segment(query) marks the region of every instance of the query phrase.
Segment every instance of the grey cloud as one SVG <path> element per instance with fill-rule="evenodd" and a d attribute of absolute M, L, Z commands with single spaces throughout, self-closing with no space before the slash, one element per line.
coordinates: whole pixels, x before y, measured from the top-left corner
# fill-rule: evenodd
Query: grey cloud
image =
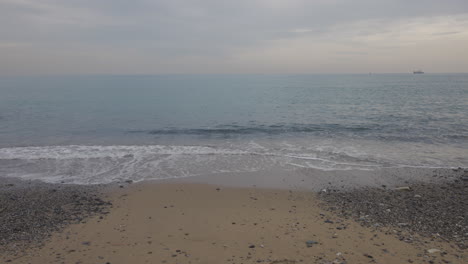
<path fill-rule="evenodd" d="M 434 33 L 432 34 L 438 36 L 443 35 L 452 35 L 462 33 L 458 31 L 451 31 L 449 32 L 442 32 Z"/>
<path fill-rule="evenodd" d="M 158 59 L 188 56 L 199 56 L 224 57 L 240 49 L 258 48 L 268 42 L 283 39 L 292 39 L 306 35 L 319 35 L 332 32 L 335 25 L 375 19 L 386 20 L 430 16 L 454 15 L 468 12 L 468 0 L 412 0 L 319 0 L 315 1 L 297 0 L 274 1 L 264 0 L 244 0 L 230 1 L 212 0 L 169 0 L 165 1 L 139 0 L 132 1 L 122 0 L 42 0 L 3 0 L 0 4 L 0 43 L 28 43 L 39 52 L 46 49 L 72 52 L 79 49 L 99 50 L 109 46 L 116 50 L 138 50 L 142 53 L 157 55 Z M 360 34 L 367 35 L 376 33 L 364 29 Z M 7 51 L 0 46 L 0 56 Z M 279 7 L 274 4 L 282 3 Z"/>

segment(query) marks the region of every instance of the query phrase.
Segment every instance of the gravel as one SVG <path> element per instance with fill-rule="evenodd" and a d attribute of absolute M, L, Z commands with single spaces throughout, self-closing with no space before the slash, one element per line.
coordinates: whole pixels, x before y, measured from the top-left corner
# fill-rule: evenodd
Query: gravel
<path fill-rule="evenodd" d="M 449 180 L 437 183 L 414 182 L 410 184 L 399 186 L 408 188 L 388 188 L 384 186 L 380 188 L 363 188 L 352 190 L 342 191 L 330 189 L 320 193 L 319 197 L 326 202 L 325 208 L 347 218 L 352 218 L 365 226 L 376 227 L 390 227 L 400 230 L 395 233 L 403 240 L 407 242 L 412 242 L 412 236 L 406 236 L 400 231 L 407 231 L 416 233 L 425 237 L 438 237 L 455 243 L 462 249 L 468 249 L 468 182 L 463 179 L 468 176 L 467 170 L 459 169 L 454 171 L 456 175 Z"/>
<path fill-rule="evenodd" d="M 111 205 L 109 202 L 104 201 L 101 197 L 100 186 L 86 186 L 54 184 L 47 184 L 34 181 L 22 181 L 6 178 L 2 178 L 0 185 L 0 253 L 3 251 L 20 251 L 26 247 L 38 246 L 55 231 L 59 231 L 68 225 L 74 223 L 83 222 L 89 217 L 98 214 L 106 214 Z"/>

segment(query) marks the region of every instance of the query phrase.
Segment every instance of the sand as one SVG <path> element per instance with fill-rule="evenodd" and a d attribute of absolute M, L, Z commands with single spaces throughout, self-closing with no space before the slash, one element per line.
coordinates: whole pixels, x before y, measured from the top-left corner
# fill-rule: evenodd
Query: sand
<path fill-rule="evenodd" d="M 466 252 L 447 242 L 425 239 L 420 243 L 408 243 L 401 241 L 389 230 L 385 232 L 363 227 L 356 222 L 344 219 L 324 210 L 315 192 L 266 189 L 248 187 L 238 188 L 192 183 L 148 183 L 134 184 L 109 192 L 107 199 L 112 201 L 113 207 L 107 215 L 94 217 L 83 223 L 74 224 L 51 236 L 43 247 L 30 249 L 17 256 L 3 256 L 0 260 L 18 263 L 224 263 L 432 263 L 466 263 Z M 430 254 L 428 249 L 441 250 Z M 312 242 L 309 248 L 305 242 Z"/>

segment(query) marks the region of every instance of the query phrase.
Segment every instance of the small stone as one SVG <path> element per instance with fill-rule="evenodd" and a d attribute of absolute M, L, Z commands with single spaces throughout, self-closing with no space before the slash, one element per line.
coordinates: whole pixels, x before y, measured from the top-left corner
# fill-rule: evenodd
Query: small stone
<path fill-rule="evenodd" d="M 421 198 L 422 196 L 417 194 L 413 196 L 415 197 L 413 198 Z"/>
<path fill-rule="evenodd" d="M 403 186 L 405 187 L 399 187 L 395 188 L 395 190 L 402 191 L 411 191 L 411 188 L 407 186 Z"/>
<path fill-rule="evenodd" d="M 313 240 L 308 240 L 307 242 L 306 240 L 306 245 L 307 247 L 311 247 L 315 244 L 318 244 L 318 242 Z"/>
<path fill-rule="evenodd" d="M 435 248 L 431 249 L 428 249 L 427 252 L 431 254 L 436 253 L 441 251 L 438 249 L 433 249 Z"/>
<path fill-rule="evenodd" d="M 255 245 L 250 245 L 249 248 L 255 248 Z"/>

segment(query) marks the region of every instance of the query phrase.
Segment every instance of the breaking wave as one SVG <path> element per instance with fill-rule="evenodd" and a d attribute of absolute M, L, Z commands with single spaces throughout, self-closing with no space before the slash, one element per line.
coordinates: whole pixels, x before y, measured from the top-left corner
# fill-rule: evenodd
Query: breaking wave
<path fill-rule="evenodd" d="M 286 143 L 276 146 L 265 146 L 252 142 L 244 144 L 235 144 L 228 146 L 186 146 L 168 145 L 94 146 L 78 145 L 0 148 L 0 176 L 15 177 L 26 179 L 36 179 L 52 183 L 89 184 L 102 184 L 128 180 L 139 181 L 153 179 L 163 179 L 231 172 L 248 172 L 274 169 L 287 170 L 294 170 L 300 168 L 313 168 L 323 170 L 372 170 L 384 167 L 413 165 L 395 161 L 382 156 L 366 153 L 359 149 L 349 147 L 339 148 L 332 146 L 321 146 L 307 147 Z M 416 164 L 424 167 L 426 164 Z"/>

